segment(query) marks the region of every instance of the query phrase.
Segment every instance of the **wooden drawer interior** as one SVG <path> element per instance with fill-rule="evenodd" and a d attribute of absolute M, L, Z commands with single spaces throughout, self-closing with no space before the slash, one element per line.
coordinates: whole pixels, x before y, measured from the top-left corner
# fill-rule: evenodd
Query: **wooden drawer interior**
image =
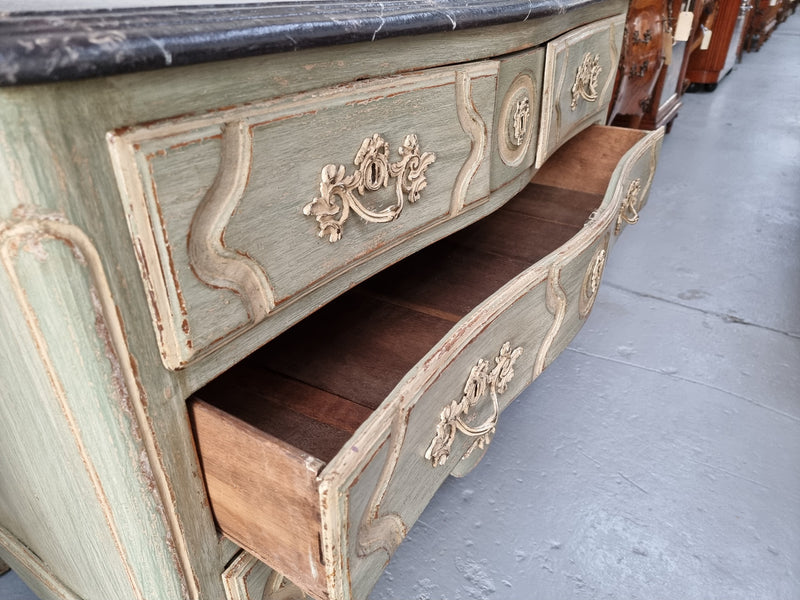
<path fill-rule="evenodd" d="M 315 492 L 319 474 L 337 454 L 348 448 L 348 441 L 410 371 L 462 318 L 507 283 L 573 238 L 603 201 L 622 156 L 645 135 L 633 130 L 594 126 L 570 140 L 545 165 L 522 192 L 490 216 L 377 274 L 299 323 L 200 390 L 189 400 L 199 452 L 214 512 L 222 532 L 317 597 L 325 597 L 325 556 L 321 556 L 319 500 Z M 254 538 L 252 522 L 267 522 L 272 539 Z M 262 496 L 257 515 L 241 499 Z M 308 555 L 318 557 L 319 563 L 309 565 Z"/>

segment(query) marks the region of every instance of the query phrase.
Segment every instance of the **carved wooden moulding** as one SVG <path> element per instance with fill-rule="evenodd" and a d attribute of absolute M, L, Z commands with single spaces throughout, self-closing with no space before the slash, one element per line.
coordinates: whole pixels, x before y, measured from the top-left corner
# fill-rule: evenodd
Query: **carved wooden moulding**
<path fill-rule="evenodd" d="M 598 246 L 594 253 L 586 270 L 581 287 L 579 299 L 579 315 L 581 319 L 585 319 L 590 312 L 594 304 L 608 255 L 608 248 L 610 237 L 608 234 L 604 238 L 603 243 Z"/>
<path fill-rule="evenodd" d="M 641 193 L 641 180 L 637 178 L 630 183 L 622 203 L 615 228 L 615 235 L 620 232 L 623 222 L 630 224 L 634 224 L 638 222 L 639 216 L 639 210 L 641 209 L 644 196 Z"/>
<path fill-rule="evenodd" d="M 513 167 L 521 164 L 527 155 L 533 140 L 533 134 L 536 128 L 534 121 L 538 115 L 538 98 L 536 94 L 534 83 L 530 75 L 522 73 L 512 83 L 505 96 L 500 115 L 500 125 L 503 129 L 498 132 L 498 150 L 501 160 L 507 165 Z"/>
<path fill-rule="evenodd" d="M 634 154 L 628 162 L 619 182 L 616 193 L 621 199 L 613 232 L 615 236 L 619 235 L 625 226 L 636 224 L 639 219 L 639 214 L 647 199 L 653 180 L 657 159 L 658 147 L 652 148 L 637 148 Z"/>

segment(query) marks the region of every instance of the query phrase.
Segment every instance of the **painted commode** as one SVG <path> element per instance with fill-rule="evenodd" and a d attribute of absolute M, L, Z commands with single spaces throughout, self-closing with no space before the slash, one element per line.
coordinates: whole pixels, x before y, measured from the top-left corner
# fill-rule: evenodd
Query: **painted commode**
<path fill-rule="evenodd" d="M 307 4 L 13 14 L 1 25 L 0 150 L 0 555 L 41 598 L 96 600 L 300 598 L 365 600 L 395 549 L 447 475 L 465 476 L 502 432 L 502 410 L 564 349 L 591 311 L 609 251 L 625 226 L 636 222 L 649 190 L 663 133 L 605 127 L 627 7 L 623 0 L 561 3 L 490 2 L 477 9 L 444 0 L 428 3 L 339 3 L 331 16 Z"/>

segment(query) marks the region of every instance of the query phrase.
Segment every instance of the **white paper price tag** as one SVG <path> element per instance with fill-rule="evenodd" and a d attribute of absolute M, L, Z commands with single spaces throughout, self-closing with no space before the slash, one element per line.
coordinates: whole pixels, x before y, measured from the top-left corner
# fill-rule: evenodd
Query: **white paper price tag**
<path fill-rule="evenodd" d="M 693 12 L 687 11 L 683 11 L 679 13 L 675 31 L 674 37 L 677 42 L 688 41 L 690 36 L 693 19 Z"/>
<path fill-rule="evenodd" d="M 664 65 L 669 66 L 672 61 L 672 57 L 673 37 L 670 32 L 665 32 L 663 37 L 664 41 L 663 53 L 664 55 Z"/>
<path fill-rule="evenodd" d="M 700 48 L 701 50 L 705 50 L 709 47 L 711 40 L 712 34 L 712 30 L 704 28 L 703 36 Z"/>

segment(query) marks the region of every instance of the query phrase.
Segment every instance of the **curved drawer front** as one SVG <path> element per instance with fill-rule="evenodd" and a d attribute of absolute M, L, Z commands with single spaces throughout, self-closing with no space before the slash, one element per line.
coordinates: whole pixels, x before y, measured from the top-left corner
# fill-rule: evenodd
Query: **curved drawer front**
<path fill-rule="evenodd" d="M 591 312 L 617 224 L 625 183 L 656 155 L 664 130 L 649 133 L 595 126 L 569 142 L 521 194 L 491 216 L 402 263 L 319 312 L 268 345 L 244 364 L 198 392 L 192 407 L 199 450 L 215 516 L 223 532 L 318 599 L 364 600 L 402 539 L 448 474 L 463 475 L 479 460 L 496 433 L 502 432 L 501 411 L 565 348 Z M 593 177 L 574 177 L 589 158 L 593 161 Z"/>
<path fill-rule="evenodd" d="M 327 561 L 329 581 L 337 582 L 335 598 L 365 599 L 393 552 L 448 474 L 462 476 L 481 458 L 495 433 L 502 434 L 502 418 L 497 415 L 567 347 L 588 317 L 597 294 L 616 225 L 621 200 L 618 191 L 624 179 L 638 170 L 644 157 L 656 157 L 664 131 L 659 131 L 648 134 L 624 132 L 626 140 L 637 140 L 614 168 L 601 202 L 580 231 L 559 248 L 516 277 L 464 318 L 397 388 L 347 446 L 350 451 L 342 453 L 323 472 L 322 495 L 324 552 L 335 559 Z M 524 211 L 512 201 L 503 211 Z M 596 128 L 601 135 L 612 128 Z"/>
<path fill-rule="evenodd" d="M 277 316 L 281 309 L 388 250 L 395 249 L 388 263 L 411 251 L 400 243 L 457 215 L 489 195 L 489 141 L 492 137 L 497 62 L 485 62 L 354 84 L 219 111 L 215 113 L 132 128 L 108 136 L 164 362 L 170 369 L 180 368 L 270 316 L 275 328 L 261 343 L 291 325 Z M 325 302 L 318 300 L 294 320 Z M 362 279 L 370 273 L 362 269 L 356 278 Z M 352 285 L 353 275 L 339 287 Z"/>
<path fill-rule="evenodd" d="M 560 251 L 576 257 L 560 267 L 559 280 L 565 298 L 576 298 L 577 302 L 564 303 L 563 308 L 563 325 L 556 334 L 547 355 L 543 358 L 541 369 L 546 366 L 563 351 L 582 326 L 593 307 L 611 247 L 624 226 L 638 221 L 639 212 L 646 202 L 652 182 L 664 135 L 664 128 L 649 132 L 642 132 L 634 130 L 618 130 L 626 139 L 639 138 L 637 142 L 623 155 L 614 171 L 606 188 L 603 209 L 598 211 L 586 226 L 604 233 L 582 238 L 578 236 Z M 597 149 L 595 155 L 602 153 L 603 133 L 615 128 L 595 126 L 579 138 L 569 143 L 577 145 L 590 140 Z M 577 161 L 569 166 L 575 172 L 586 163 Z"/>
<path fill-rule="evenodd" d="M 522 297 L 515 291 L 487 305 L 471 316 L 470 322 L 454 329 L 443 344 L 418 367 L 418 372 L 398 388 L 348 446 L 349 452 L 343 453 L 330 464 L 323 475 L 322 505 L 332 508 L 323 518 L 324 552 L 334 558 L 328 564 L 328 578 L 336 584 L 334 598 L 365 599 L 390 557 L 443 481 L 467 453 L 481 453 L 494 435 L 498 411 L 530 383 L 537 352 L 549 327 L 549 319 L 541 311 L 545 301 L 545 285 L 536 285 Z M 539 284 L 546 279 L 546 271 L 540 271 Z"/>
<path fill-rule="evenodd" d="M 592 123 L 605 122 L 605 117 L 613 90 L 626 17 L 618 16 L 593 23 L 577 29 L 548 43 L 544 75 L 542 106 L 542 120 L 535 166 L 540 167 L 561 144 Z"/>
<path fill-rule="evenodd" d="M 334 507 L 327 515 L 323 513 L 325 551 L 337 559 L 329 562 L 329 577 L 340 586 L 333 597 L 365 599 L 394 551 L 448 474 L 464 475 L 484 453 L 495 434 L 502 435 L 502 419 L 497 416 L 543 369 L 579 329 L 583 319 L 578 319 L 580 283 L 574 283 L 573 272 L 582 274 L 590 267 L 595 248 L 608 242 L 608 228 L 612 218 L 608 213 L 605 227 L 581 232 L 564 248 L 513 280 L 453 329 L 435 352 L 418 365 L 418 372 L 397 388 L 371 421 L 355 436 L 348 452 L 341 455 L 323 473 L 322 506 Z"/>
<path fill-rule="evenodd" d="M 491 169 L 491 190 L 496 190 L 531 167 L 534 163 L 536 147 L 539 135 L 542 81 L 544 65 L 545 49 L 541 47 L 497 59 L 499 64 L 497 94 L 494 113 L 495 117 Z"/>
<path fill-rule="evenodd" d="M 624 227 L 637 223 L 639 218 L 639 213 L 647 201 L 653 180 L 658 157 L 663 139 L 663 129 L 659 129 L 649 135 L 649 144 L 640 144 L 631 150 L 629 158 L 621 168 L 615 191 L 619 198 L 620 207 L 614 229 L 614 235 L 619 235 Z"/>

